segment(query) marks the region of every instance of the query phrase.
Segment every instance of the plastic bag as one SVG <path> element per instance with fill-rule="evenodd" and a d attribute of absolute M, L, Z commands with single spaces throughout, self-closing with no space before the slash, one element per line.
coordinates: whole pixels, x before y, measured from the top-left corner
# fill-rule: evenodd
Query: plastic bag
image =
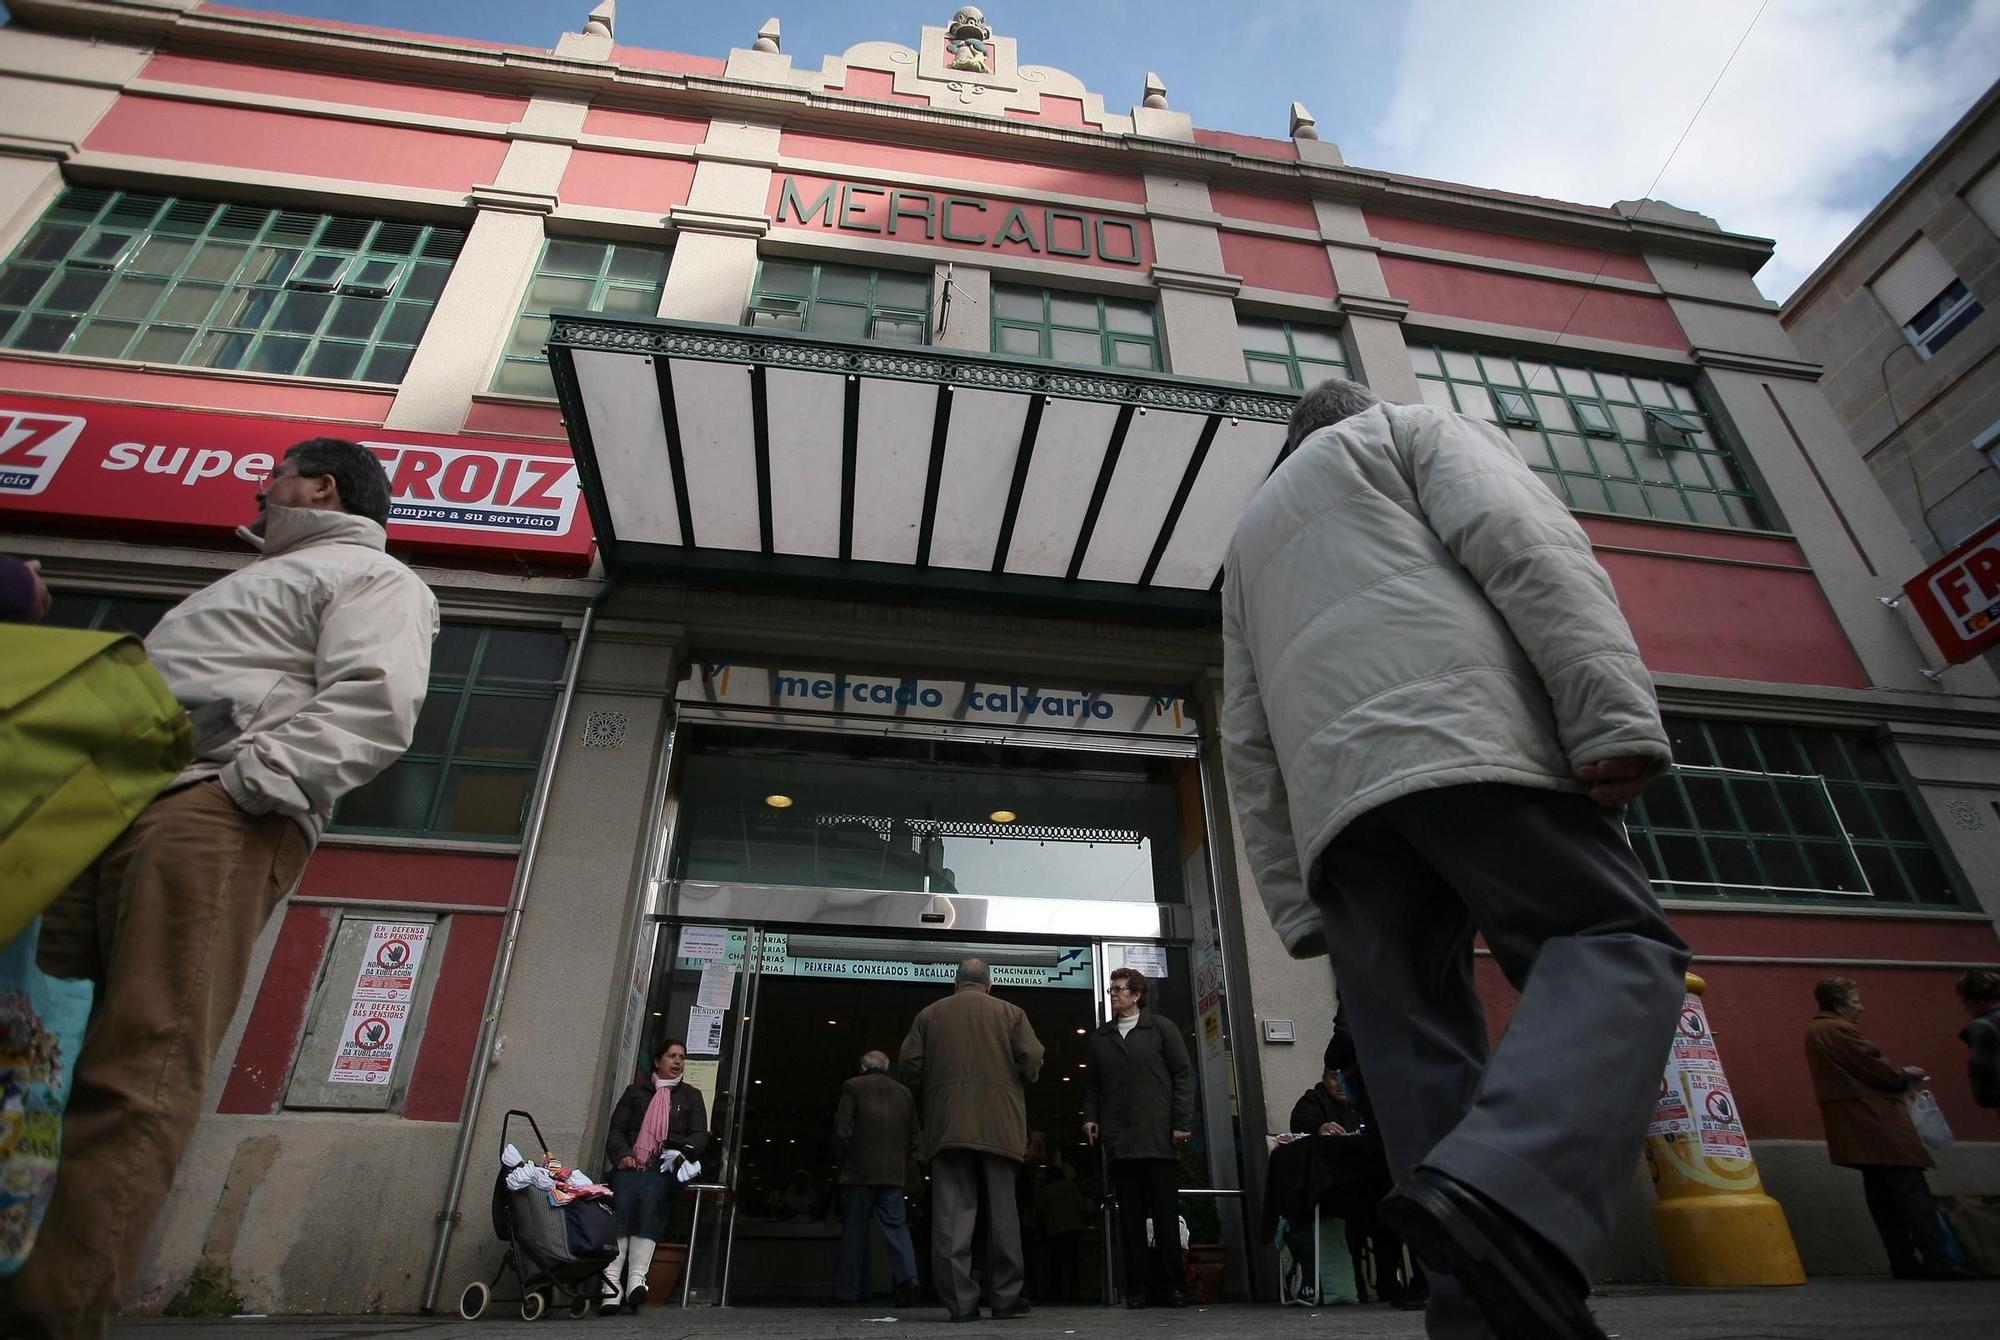
<path fill-rule="evenodd" d="M 1954 1144 L 1954 1136 L 1931 1091 L 1924 1089 L 1908 1095 L 1905 1099 L 1911 1120 L 1924 1144 L 1933 1151 L 1944 1151 Z"/>
<path fill-rule="evenodd" d="M 60 1152 L 62 1115 L 70 1092 L 75 1060 L 82 1044 L 94 992 L 92 983 L 47 977 L 35 963 L 41 922 L 37 916 L 11 941 L 0 947 L 0 1279 L 16 1273 L 27 1260 L 54 1190 Z"/>

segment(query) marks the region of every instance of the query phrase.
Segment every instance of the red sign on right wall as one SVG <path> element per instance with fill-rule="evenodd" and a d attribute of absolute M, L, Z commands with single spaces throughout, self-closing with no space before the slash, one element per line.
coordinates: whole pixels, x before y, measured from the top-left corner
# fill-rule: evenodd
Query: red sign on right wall
<path fill-rule="evenodd" d="M 2000 518 L 1994 519 L 1936 563 L 1904 585 L 1904 591 L 1949 662 L 1958 664 L 2000 644 Z"/>

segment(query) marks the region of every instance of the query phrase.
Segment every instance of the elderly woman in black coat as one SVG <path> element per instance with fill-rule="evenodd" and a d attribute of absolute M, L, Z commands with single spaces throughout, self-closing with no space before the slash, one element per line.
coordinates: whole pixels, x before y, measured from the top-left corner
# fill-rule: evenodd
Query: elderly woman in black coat
<path fill-rule="evenodd" d="M 629 1086 L 613 1110 L 605 1150 L 617 1224 L 618 1255 L 604 1271 L 606 1289 L 599 1312 L 614 1315 L 621 1306 L 635 1310 L 646 1302 L 648 1273 L 657 1243 L 664 1234 L 675 1191 L 690 1169 L 706 1156 L 710 1141 L 705 1100 L 699 1090 L 682 1081 L 688 1057 L 684 1041 L 668 1037 L 655 1045 L 650 1076 Z"/>

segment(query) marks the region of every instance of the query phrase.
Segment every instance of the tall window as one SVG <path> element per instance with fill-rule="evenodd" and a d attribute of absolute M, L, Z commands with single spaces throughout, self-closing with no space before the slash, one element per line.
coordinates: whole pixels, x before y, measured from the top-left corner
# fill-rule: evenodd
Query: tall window
<path fill-rule="evenodd" d="M 553 397 L 555 391 L 545 352 L 552 311 L 566 309 L 650 317 L 657 314 L 666 277 L 669 252 L 657 247 L 549 238 L 490 388 L 496 392 Z"/>
<path fill-rule="evenodd" d="M 1924 360 L 1934 355 L 1983 311 L 1980 305 L 1939 250 L 1926 236 L 1918 235 L 1868 286 Z"/>
<path fill-rule="evenodd" d="M 1875 901 L 1960 906 L 1962 897 L 1918 815 L 1917 809 L 1882 749 L 1864 733 L 1781 725 L 1670 717 L 1666 721 L 1677 763 L 1672 775 L 1655 782 L 1629 810 L 1627 829 L 1637 853 L 1662 896 Z"/>
<path fill-rule="evenodd" d="M 1071 363 L 1157 371 L 1163 368 L 1154 305 L 1147 302 L 996 283 L 992 287 L 992 348 L 997 352 Z"/>
<path fill-rule="evenodd" d="M 445 623 L 434 645 L 428 694 L 409 751 L 374 780 L 341 799 L 333 819 L 335 831 L 412 835 L 475 840 L 507 840 L 519 837 L 565 667 L 568 640 L 557 631 Z"/>
<path fill-rule="evenodd" d="M 766 260 L 761 264 L 749 306 L 747 324 L 766 328 L 800 331 L 833 338 L 882 340 L 918 344 L 926 343 L 930 297 L 929 274 L 790 260 Z"/>
<path fill-rule="evenodd" d="M 143 192 L 74 187 L 63 192 L 0 271 L 0 346 L 200 367 L 388 383 L 400 382 L 466 236 L 460 229 L 358 216 L 286 210 Z"/>
<path fill-rule="evenodd" d="M 1553 364 L 1512 354 L 1412 344 L 1409 351 L 1427 402 L 1497 424 L 1509 434 L 1531 467 L 1573 508 L 1668 520 L 1755 529 L 1767 525 L 1760 503 L 1689 386 L 1669 380 L 1597 368 Z"/>
<path fill-rule="evenodd" d="M 1244 351 L 1247 379 L 1255 384 L 1306 390 L 1329 377 L 1349 377 L 1346 353 L 1339 332 L 1331 328 L 1276 319 L 1238 316 L 1238 326 Z"/>

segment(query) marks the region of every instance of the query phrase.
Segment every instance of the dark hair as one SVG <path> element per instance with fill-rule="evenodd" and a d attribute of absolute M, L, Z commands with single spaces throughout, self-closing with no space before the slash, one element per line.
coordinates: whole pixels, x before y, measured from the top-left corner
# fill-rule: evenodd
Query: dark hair
<path fill-rule="evenodd" d="M 1143 972 L 1129 967 L 1122 967 L 1110 973 L 1110 980 L 1114 982 L 1124 978 L 1128 990 L 1143 1003 L 1146 995 L 1149 983 Z"/>
<path fill-rule="evenodd" d="M 1857 984 L 1853 979 L 1842 977 L 1831 977 L 1820 980 L 1814 987 L 1815 1000 L 1821 1009 L 1839 1011 L 1852 1003 L 1857 991 Z"/>
<path fill-rule="evenodd" d="M 1956 985 L 1957 992 L 1962 999 L 1968 1002 L 1991 999 L 2000 999 L 2000 971 L 1988 970 L 1970 970 L 1963 974 Z"/>
<path fill-rule="evenodd" d="M 287 450 L 284 459 L 295 462 L 300 476 L 332 476 L 343 509 L 349 513 L 365 517 L 386 528 L 390 513 L 389 481 L 380 459 L 372 452 L 356 443 L 342 439 L 323 437 L 299 442 Z"/>
<path fill-rule="evenodd" d="M 682 1038 L 670 1036 L 662 1039 L 656 1043 L 651 1054 L 651 1062 L 656 1065 L 661 1057 L 671 1048 L 675 1046 L 680 1046 L 685 1054 L 686 1044 Z"/>
<path fill-rule="evenodd" d="M 1380 402 L 1373 392 L 1361 384 L 1340 378 L 1330 378 L 1309 389 L 1296 404 L 1289 418 L 1285 451 L 1290 452 L 1312 433 L 1365 411 Z"/>

